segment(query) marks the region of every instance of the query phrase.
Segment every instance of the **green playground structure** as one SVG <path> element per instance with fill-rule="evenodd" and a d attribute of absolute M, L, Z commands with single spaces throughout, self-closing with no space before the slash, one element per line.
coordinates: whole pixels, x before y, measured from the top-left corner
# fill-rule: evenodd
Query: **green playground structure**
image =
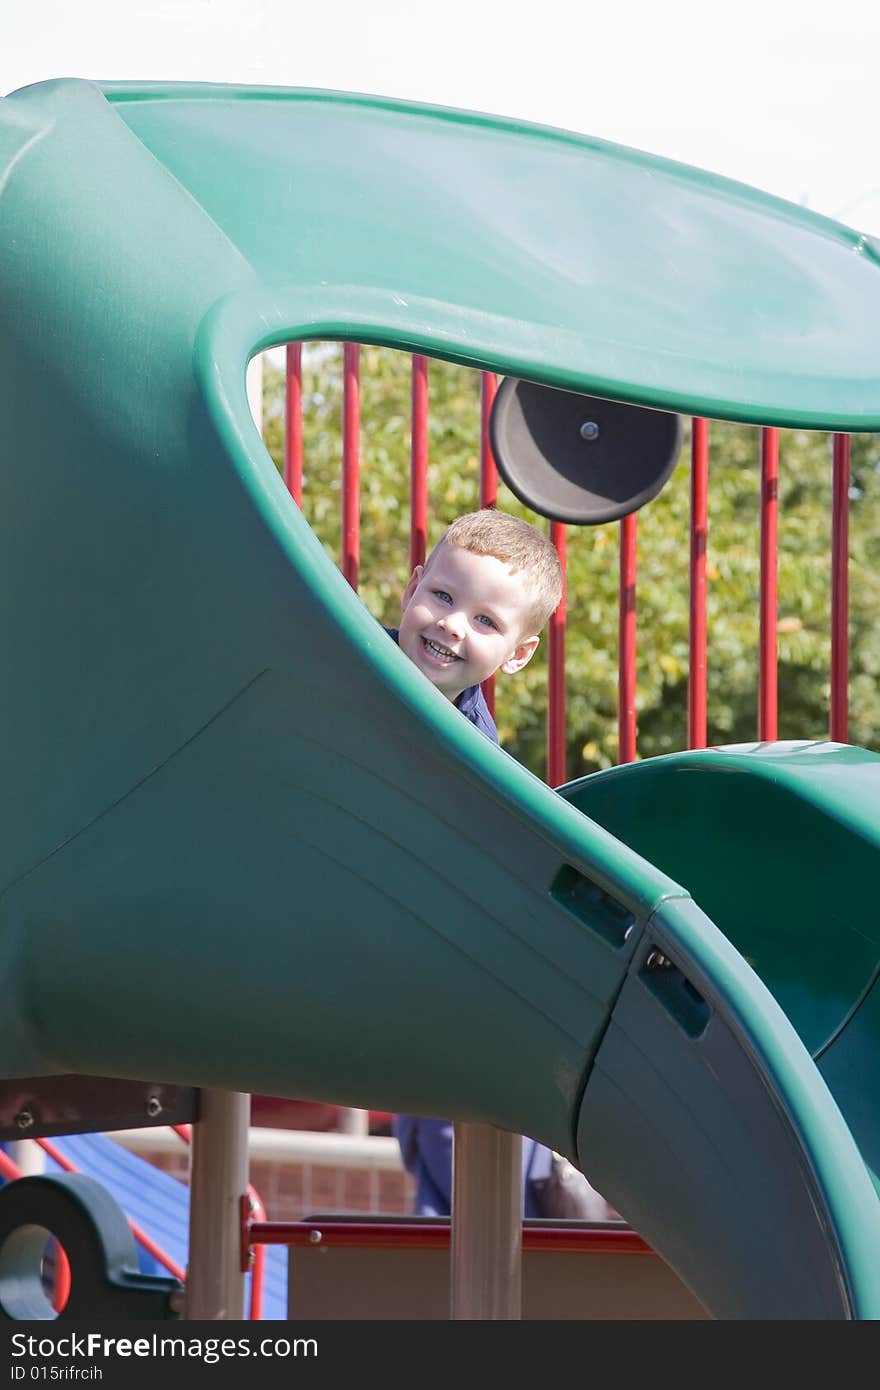
<path fill-rule="evenodd" d="M 553 791 L 482 737 L 411 666 L 347 585 L 287 493 L 249 412 L 246 362 L 270 345 L 316 337 L 379 343 L 629 404 L 735 420 L 854 432 L 880 431 L 880 247 L 849 229 L 738 184 L 581 136 L 473 114 L 329 92 L 63 81 L 23 89 L 0 102 L 2 638 L 4 648 L 0 1075 L 141 1078 L 481 1121 L 533 1136 L 572 1157 L 717 1318 L 877 1318 L 880 1314 L 880 929 L 869 906 L 880 861 L 880 756 L 838 743 L 765 744 L 671 755 L 596 774 Z"/>

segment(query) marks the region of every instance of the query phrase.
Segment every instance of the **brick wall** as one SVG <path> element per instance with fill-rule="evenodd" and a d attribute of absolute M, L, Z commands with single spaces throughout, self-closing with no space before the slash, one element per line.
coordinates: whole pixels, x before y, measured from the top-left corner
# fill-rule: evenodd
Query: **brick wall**
<path fill-rule="evenodd" d="M 403 1171 L 393 1172 L 268 1161 L 254 1161 L 251 1165 L 250 1180 L 263 1202 L 269 1220 L 298 1220 L 316 1213 L 345 1212 L 399 1215 L 413 1212 L 415 1185 L 411 1177 Z M 180 1153 L 165 1155 L 142 1155 L 164 1171 L 184 1182 L 188 1181 L 188 1153 L 182 1144 Z"/>

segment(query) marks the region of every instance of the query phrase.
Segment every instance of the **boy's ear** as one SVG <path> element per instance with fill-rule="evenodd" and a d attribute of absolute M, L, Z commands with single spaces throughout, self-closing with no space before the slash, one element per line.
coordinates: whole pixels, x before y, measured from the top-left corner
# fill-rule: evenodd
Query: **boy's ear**
<path fill-rule="evenodd" d="M 511 656 L 500 666 L 501 671 L 506 674 L 512 674 L 522 669 L 532 657 L 539 644 L 539 636 L 531 635 L 521 639 Z"/>
<path fill-rule="evenodd" d="M 417 565 L 413 570 L 407 585 L 402 596 L 402 607 L 406 608 L 412 598 L 424 572 L 424 565 Z"/>

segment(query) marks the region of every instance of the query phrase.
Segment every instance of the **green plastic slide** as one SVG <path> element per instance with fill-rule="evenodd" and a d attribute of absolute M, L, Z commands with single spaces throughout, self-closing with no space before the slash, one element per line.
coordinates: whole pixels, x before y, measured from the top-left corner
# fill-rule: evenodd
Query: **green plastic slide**
<path fill-rule="evenodd" d="M 4 649 L 0 1074 L 9 1077 L 74 1073 L 163 1080 L 492 1122 L 568 1152 L 718 1317 L 874 1318 L 880 1315 L 880 1203 L 869 1170 L 877 1170 L 877 928 L 863 919 L 877 857 L 877 758 L 850 748 L 694 755 L 667 774 L 646 764 L 553 792 L 480 736 L 414 669 L 353 594 L 289 498 L 250 418 L 245 363 L 260 348 L 294 338 L 334 337 L 391 344 L 554 385 L 715 416 L 855 430 L 880 429 L 876 344 L 880 289 L 877 247 L 848 229 L 737 185 L 585 138 L 489 118 L 346 95 L 205 87 L 105 86 L 67 80 L 22 90 L 0 102 L 0 386 Z"/>

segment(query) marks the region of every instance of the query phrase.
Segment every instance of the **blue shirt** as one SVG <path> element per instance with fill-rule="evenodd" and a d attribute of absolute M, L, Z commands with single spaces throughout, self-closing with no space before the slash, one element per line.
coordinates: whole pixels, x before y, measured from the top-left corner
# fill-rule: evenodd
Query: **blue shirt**
<path fill-rule="evenodd" d="M 424 1216 L 449 1216 L 451 1211 L 453 1123 L 444 1120 L 400 1114 L 392 1118 L 392 1132 L 398 1140 L 404 1167 L 416 1180 L 415 1213 Z M 553 1153 L 545 1146 L 525 1136 L 522 1141 L 523 1211 L 524 1217 L 539 1217 L 540 1213 L 532 1184 L 549 1176 Z"/>

